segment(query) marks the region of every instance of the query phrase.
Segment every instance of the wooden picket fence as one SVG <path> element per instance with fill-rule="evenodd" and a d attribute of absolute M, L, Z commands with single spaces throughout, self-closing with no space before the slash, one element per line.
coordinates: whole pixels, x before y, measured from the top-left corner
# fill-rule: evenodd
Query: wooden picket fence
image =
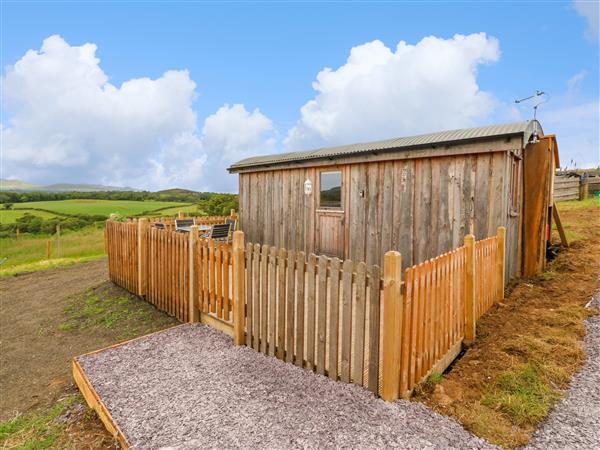
<path fill-rule="evenodd" d="M 105 244 L 108 256 L 109 274 L 111 281 L 119 285 L 132 292 L 137 292 L 138 276 L 138 238 L 137 240 L 138 226 L 136 222 L 121 222 L 107 221 L 106 225 Z"/>
<path fill-rule="evenodd" d="M 385 287 L 391 283 L 397 286 L 400 275 L 393 270 L 401 264 L 401 255 L 395 252 L 385 255 L 393 261 L 391 274 L 387 275 L 388 264 L 384 264 L 384 305 L 385 317 L 383 331 L 383 360 L 382 364 L 383 380 L 381 394 L 384 399 L 393 400 L 400 396 L 408 397 L 416 386 L 426 380 L 433 372 L 442 373 L 459 354 L 464 344 L 469 345 L 475 338 L 477 320 L 497 301 L 504 297 L 505 247 L 505 227 L 499 227 L 497 236 L 475 242 L 473 235 L 467 235 L 463 246 L 405 270 L 403 289 L 397 288 L 385 296 Z"/>
<path fill-rule="evenodd" d="M 377 394 L 379 387 L 380 301 L 381 272 L 379 266 L 367 266 L 363 261 L 356 264 L 352 261 L 311 254 L 307 258 L 304 253 L 256 244 L 248 243 L 246 247 L 246 344 L 256 350 L 327 376 L 333 379 L 362 385 Z"/>
<path fill-rule="evenodd" d="M 244 242 L 242 231 L 235 232 L 233 244 L 198 238 L 197 228 L 189 234 L 154 228 L 149 221 L 142 219 L 136 222 L 107 222 L 107 245 L 111 280 L 146 299 L 160 309 L 183 321 L 204 322 L 232 336 L 237 345 L 246 345 L 266 354 L 340 381 L 355 383 L 388 400 L 409 396 L 414 388 L 434 372 L 442 373 L 465 346 L 475 339 L 477 320 L 504 296 L 505 228 L 499 227 L 498 235 L 476 242 L 471 234 L 466 236 L 464 246 L 402 271 L 401 256 L 398 252 L 386 252 L 383 269 L 356 262 Z"/>
<path fill-rule="evenodd" d="M 404 296 L 400 368 L 400 393 L 407 393 L 428 376 L 438 362 L 442 360 L 448 353 L 455 354 L 462 341 L 465 317 L 465 293 L 466 247 L 462 247 L 430 260 L 406 269 L 404 279 Z"/>
<path fill-rule="evenodd" d="M 189 250 L 188 236 L 183 233 L 178 233 L 150 227 L 144 244 L 147 251 L 145 259 L 146 273 L 140 278 L 146 282 L 146 287 L 142 286 L 138 293 L 146 295 L 146 299 L 158 308 L 184 322 L 189 321 L 189 258 L 188 254 Z"/>
<path fill-rule="evenodd" d="M 476 307 L 475 314 L 477 320 L 490 309 L 497 299 L 498 291 L 498 283 L 503 281 L 497 274 L 498 244 L 498 236 L 495 236 L 475 242 L 475 264 L 477 268 L 475 280 L 476 290 Z"/>
<path fill-rule="evenodd" d="M 194 300 L 195 308 L 208 315 L 232 325 L 233 321 L 232 312 L 233 299 L 232 294 L 232 248 L 230 243 L 224 242 L 216 242 L 210 239 L 199 239 L 196 244 L 195 261 L 195 278 L 194 283 L 196 287 Z"/>

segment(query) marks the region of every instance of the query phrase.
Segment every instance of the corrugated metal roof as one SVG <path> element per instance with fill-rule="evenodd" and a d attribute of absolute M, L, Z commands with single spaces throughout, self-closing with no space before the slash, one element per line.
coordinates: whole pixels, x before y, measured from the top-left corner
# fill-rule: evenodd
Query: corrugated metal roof
<path fill-rule="evenodd" d="M 452 130 L 413 136 L 390 139 L 372 142 L 338 146 L 298 152 L 283 153 L 247 158 L 232 165 L 228 170 L 232 172 L 253 167 L 269 166 L 297 162 L 301 162 L 319 159 L 330 159 L 347 156 L 355 156 L 376 151 L 407 150 L 413 148 L 421 148 L 425 146 L 456 143 L 464 141 L 520 134 L 524 134 L 524 142 L 528 141 L 534 129 L 534 122 L 537 126 L 538 134 L 542 134 L 541 127 L 538 121 L 526 121 L 516 123 L 491 125 L 482 127 Z"/>

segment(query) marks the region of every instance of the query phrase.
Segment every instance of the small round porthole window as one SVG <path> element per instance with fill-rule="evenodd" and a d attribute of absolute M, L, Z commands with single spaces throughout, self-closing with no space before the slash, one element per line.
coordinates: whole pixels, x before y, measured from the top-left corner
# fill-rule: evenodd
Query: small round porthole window
<path fill-rule="evenodd" d="M 311 180 L 310 179 L 306 179 L 304 183 L 304 191 L 305 195 L 311 195 L 312 193 L 312 189 L 313 189 Z"/>

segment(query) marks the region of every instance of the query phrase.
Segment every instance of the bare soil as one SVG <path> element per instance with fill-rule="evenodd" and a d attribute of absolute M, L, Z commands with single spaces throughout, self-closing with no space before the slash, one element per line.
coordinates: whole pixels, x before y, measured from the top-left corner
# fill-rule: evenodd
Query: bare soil
<path fill-rule="evenodd" d="M 556 259 L 549 263 L 546 271 L 536 278 L 523 280 L 511 286 L 506 299 L 489 311 L 477 324 L 477 338 L 474 344 L 462 357 L 454 363 L 439 382 L 427 384 L 415 398 L 437 411 L 455 418 L 476 435 L 507 448 L 518 447 L 528 442 L 531 434 L 561 396 L 575 372 L 583 365 L 586 356 L 581 344 L 586 332 L 584 322 L 593 312 L 585 307 L 594 293 L 600 286 L 600 236 L 600 209 L 563 210 L 562 218 L 573 234 L 580 237 L 567 248 L 562 248 Z"/>
<path fill-rule="evenodd" d="M 0 394 L 0 422 L 33 411 L 43 410 L 57 401 L 77 392 L 71 378 L 71 361 L 73 357 L 110 345 L 123 340 L 171 326 L 177 322 L 131 294 L 108 281 L 106 260 L 92 262 L 0 279 Z M 85 407 L 80 405 L 68 414 L 82 420 L 67 420 L 68 430 L 73 432 L 73 442 L 87 442 L 74 448 L 114 448 L 112 441 L 97 418 L 90 419 Z"/>

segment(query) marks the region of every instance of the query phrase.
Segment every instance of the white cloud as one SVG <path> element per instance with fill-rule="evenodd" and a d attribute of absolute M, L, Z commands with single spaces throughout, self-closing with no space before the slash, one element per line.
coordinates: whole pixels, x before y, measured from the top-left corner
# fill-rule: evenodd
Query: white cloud
<path fill-rule="evenodd" d="M 301 108 L 301 118 L 289 132 L 285 144 L 290 149 L 296 149 L 363 141 L 469 126 L 482 122 L 492 111 L 496 102 L 491 94 L 480 90 L 477 81 L 477 70 L 480 65 L 497 61 L 500 56 L 499 45 L 496 39 L 480 33 L 466 36 L 456 34 L 451 40 L 428 36 L 413 46 L 401 40 L 394 51 L 377 40 L 352 48 L 345 64 L 337 69 L 326 68 L 319 73 L 313 85 L 318 94 Z"/>
<path fill-rule="evenodd" d="M 587 23 L 587 28 L 585 33 L 587 38 L 597 42 L 600 36 L 600 2 L 597 0 L 582 0 L 580 1 L 573 1 L 573 7 L 577 13 L 585 19 Z"/>
<path fill-rule="evenodd" d="M 18 178 L 34 182 L 56 182 L 60 181 L 106 183 L 154 189 L 178 186 L 183 187 L 222 190 L 235 189 L 235 179 L 225 176 L 225 166 L 238 157 L 273 147 L 272 137 L 266 136 L 273 131 L 271 122 L 257 110 L 248 114 L 243 105 L 225 106 L 207 119 L 203 134 L 198 133 L 196 112 L 191 108 L 196 95 L 196 84 L 185 70 L 166 72 L 157 79 L 141 78 L 128 80 L 120 86 L 113 85 L 102 69 L 93 44 L 70 46 L 61 36 L 51 36 L 44 41 L 40 51 L 30 50 L 6 72 L 3 78 L 3 106 L 9 119 L 2 126 L 3 176 Z"/>

